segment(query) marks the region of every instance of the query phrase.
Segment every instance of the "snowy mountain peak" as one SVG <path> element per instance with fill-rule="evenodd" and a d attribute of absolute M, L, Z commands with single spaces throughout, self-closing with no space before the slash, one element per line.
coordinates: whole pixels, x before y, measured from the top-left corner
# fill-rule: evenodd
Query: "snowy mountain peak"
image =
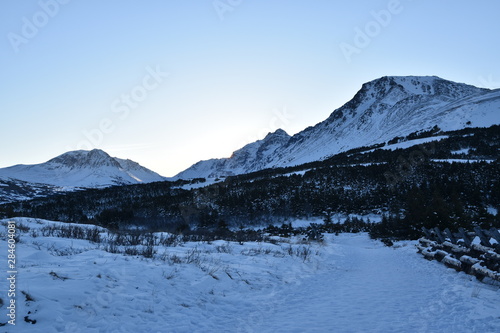
<path fill-rule="evenodd" d="M 365 113 L 367 117 L 372 117 L 373 114 L 386 112 L 390 108 L 401 106 L 404 104 L 417 104 L 432 100 L 434 101 L 447 102 L 467 97 L 484 94 L 490 91 L 490 90 L 445 80 L 435 76 L 426 76 L 422 77 L 416 76 L 401 77 L 395 76 L 387 76 L 363 84 L 361 88 L 350 101 L 340 108 L 334 111 L 327 121 L 332 122 L 337 122 L 347 114 L 353 117 L 358 114 Z"/>
<path fill-rule="evenodd" d="M 165 180 L 165 178 L 133 161 L 116 158 L 99 149 L 94 149 L 89 151 L 81 150 L 68 152 L 51 159 L 44 163 L 32 165 L 17 165 L 10 167 L 0 169 L 0 178 L 17 180 L 26 182 L 48 184 L 48 185 L 68 187 L 98 187 L 159 181 Z"/>
<path fill-rule="evenodd" d="M 386 94 L 390 89 L 396 88 L 409 94 L 418 95 L 438 95 L 456 98 L 489 91 L 486 89 L 478 88 L 473 86 L 446 80 L 436 76 L 387 76 L 373 80 L 362 85 L 360 92 L 367 90 L 375 90 L 380 92 L 385 90 Z"/>
<path fill-rule="evenodd" d="M 231 158 L 240 158 L 244 155 L 245 156 L 259 154 L 263 154 L 267 150 L 268 150 L 274 145 L 281 145 L 287 142 L 291 138 L 283 129 L 279 129 L 274 132 L 269 133 L 262 139 L 252 143 L 246 145 L 242 148 L 234 152 Z"/>
<path fill-rule="evenodd" d="M 120 164 L 113 158 L 105 152 L 99 149 L 94 149 L 90 151 L 81 150 L 68 152 L 58 156 L 45 163 L 52 165 L 57 165 L 72 168 L 83 168 L 114 167 L 120 167 Z"/>
<path fill-rule="evenodd" d="M 327 119 L 292 136 L 281 130 L 268 134 L 264 139 L 251 143 L 236 151 L 227 159 L 215 159 L 199 162 L 176 176 L 177 178 L 216 177 L 252 172 L 267 168 L 291 166 L 319 160 L 350 149 L 385 142 L 397 136 L 405 136 L 416 131 L 427 130 L 437 126 L 443 130 L 458 130 L 467 126 L 476 127 L 487 127 L 500 122 L 500 90 L 489 90 L 450 81 L 434 76 L 386 76 L 365 83 L 350 101 L 334 111 Z"/>
<path fill-rule="evenodd" d="M 228 176 L 262 169 L 266 164 L 270 162 L 282 147 L 287 144 L 291 137 L 283 129 L 279 129 L 274 132 L 269 133 L 262 139 L 248 144 L 233 153 L 230 158 L 214 159 L 198 162 L 188 169 L 175 176 L 174 179 L 184 178 L 185 179 L 203 177 L 215 178 L 221 176 Z M 223 172 L 219 171 L 227 170 Z"/>
<path fill-rule="evenodd" d="M 274 132 L 272 132 L 268 133 L 264 139 L 265 140 L 273 139 L 274 138 L 278 137 L 283 138 L 281 137 L 290 138 L 290 136 L 287 132 L 282 129 L 278 129 Z"/>

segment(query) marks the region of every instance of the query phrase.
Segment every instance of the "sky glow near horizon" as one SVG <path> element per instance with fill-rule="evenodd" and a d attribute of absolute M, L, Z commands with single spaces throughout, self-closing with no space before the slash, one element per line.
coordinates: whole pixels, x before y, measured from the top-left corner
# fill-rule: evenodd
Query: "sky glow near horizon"
<path fill-rule="evenodd" d="M 436 75 L 449 80 L 490 88 L 500 88 L 500 19 L 500 1 L 366 0 L 362 1 L 250 0 L 150 0 L 146 1 L 124 0 L 55 0 L 25 1 L 7 0 L 2 2 L 0 14 L 1 51 L 0 56 L 4 86 L 0 93 L 2 116 L 0 136 L 0 166 L 40 163 L 70 150 L 99 148 L 116 157 L 131 159 L 165 176 L 173 176 L 200 160 L 230 156 L 233 151 L 279 128 L 294 134 L 327 118 L 330 113 L 353 97 L 363 83 L 387 75 Z"/>

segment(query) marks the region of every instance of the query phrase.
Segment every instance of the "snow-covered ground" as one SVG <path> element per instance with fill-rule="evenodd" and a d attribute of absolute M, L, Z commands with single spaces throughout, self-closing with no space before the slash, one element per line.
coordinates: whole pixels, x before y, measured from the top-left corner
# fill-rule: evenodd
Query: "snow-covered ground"
<path fill-rule="evenodd" d="M 411 140 L 406 141 L 393 144 L 391 144 L 378 148 L 379 149 L 385 150 L 389 150 L 393 151 L 397 149 L 405 149 L 418 145 L 435 141 L 439 141 L 448 138 L 447 134 L 440 136 L 436 136 L 430 137 Z M 376 149 L 374 149 L 364 152 L 365 153 L 371 152 L 375 150 Z"/>
<path fill-rule="evenodd" d="M 208 243 L 186 243 L 168 247 L 159 245 L 154 259 L 106 252 L 101 245 L 82 240 L 41 236 L 41 228 L 61 223 L 22 218 L 16 220 L 20 240 L 16 248 L 17 277 L 15 286 L 17 295 L 16 326 L 7 325 L 0 327 L 1 332 L 274 332 L 500 332 L 500 287 L 479 282 L 472 277 L 426 260 L 416 253 L 415 242 L 399 242 L 391 249 L 363 234 L 326 235 L 324 244 L 302 244 L 296 240 L 289 243 L 230 243 L 223 241 Z M 0 251 L 4 259 L 3 270 L 7 275 L 7 220 L 2 220 Z M 0 323 L 8 322 L 6 280 L 2 278 Z M 28 320 L 36 320 L 35 325 L 25 321 L 25 315 Z"/>
<path fill-rule="evenodd" d="M 496 160 L 485 159 L 481 160 L 477 159 L 432 159 L 433 162 L 446 163 L 477 163 L 481 162 L 492 163 Z"/>

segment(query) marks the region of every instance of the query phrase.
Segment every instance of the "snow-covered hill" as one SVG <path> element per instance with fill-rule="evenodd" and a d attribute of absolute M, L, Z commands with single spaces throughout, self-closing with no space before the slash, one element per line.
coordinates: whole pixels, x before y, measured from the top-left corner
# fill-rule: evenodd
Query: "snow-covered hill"
<path fill-rule="evenodd" d="M 71 188 L 78 187 L 87 187 L 87 188 L 129 184 L 143 183 L 166 180 L 165 178 L 135 162 L 112 157 L 102 150 L 95 149 L 90 151 L 81 150 L 68 152 L 54 158 L 44 163 L 32 165 L 17 165 L 0 169 L 0 179 L 15 181 L 17 180 L 25 182 Z"/>
<path fill-rule="evenodd" d="M 263 165 L 272 164 L 274 156 L 279 153 L 279 149 L 288 143 L 291 137 L 283 130 L 279 129 L 273 133 L 270 133 L 263 139 L 249 144 L 234 152 L 230 158 L 222 159 L 213 159 L 205 161 L 200 161 L 173 178 L 185 179 L 203 177 L 214 178 L 222 176 L 237 174 L 242 174 L 251 171 L 262 169 Z"/>
<path fill-rule="evenodd" d="M 430 129 L 436 125 L 443 130 L 455 130 L 467 127 L 485 127 L 500 123 L 500 89 L 494 90 L 483 89 L 468 85 L 449 81 L 436 77 L 410 77 L 385 77 L 366 83 L 350 101 L 332 113 L 325 121 L 304 130 L 291 137 L 281 130 L 271 133 L 264 139 L 247 145 L 234 153 L 230 158 L 208 160 L 199 162 L 176 176 L 178 178 L 215 177 L 246 173 L 267 168 L 289 166 L 320 160 L 337 153 L 354 148 L 385 142 L 397 136 L 405 136 L 413 132 Z"/>
<path fill-rule="evenodd" d="M 8 234 L 8 221 L 13 221 L 17 229 L 15 289 L 16 294 L 15 327 L 7 323 L 11 318 L 6 315 L 10 299 L 7 292 L 2 293 L 0 332 L 38 332 L 43 333 L 70 332 L 187 332 L 411 332 L 500 332 L 500 307 L 498 286 L 482 283 L 469 275 L 458 273 L 435 261 L 429 262 L 416 252 L 415 241 L 398 242 L 391 248 L 369 238 L 367 234 L 326 235 L 324 244 L 304 244 L 297 239 L 281 242 L 234 242 L 216 241 L 208 243 L 155 244 L 152 259 L 133 254 L 135 249 L 141 251 L 144 245 L 111 247 L 106 242 L 111 238 L 108 230 L 89 225 L 67 224 L 36 219 L 17 218 L 0 221 L 0 233 Z M 59 237 L 70 234 L 68 228 L 100 231 L 101 242 Z M 0 251 L 7 256 L 9 247 L 6 236 L 0 239 Z M 169 234 L 154 234 L 166 240 Z"/>

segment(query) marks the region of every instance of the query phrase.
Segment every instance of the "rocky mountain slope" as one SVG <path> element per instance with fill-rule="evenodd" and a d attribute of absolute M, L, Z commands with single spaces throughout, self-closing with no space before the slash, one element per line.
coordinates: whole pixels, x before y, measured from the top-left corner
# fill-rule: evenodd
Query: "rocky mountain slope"
<path fill-rule="evenodd" d="M 407 135 L 411 133 L 430 129 L 436 126 L 443 130 L 456 130 L 468 127 L 485 127 L 500 123 L 500 90 L 483 89 L 468 85 L 449 81 L 436 77 L 409 77 L 384 77 L 365 83 L 351 100 L 331 114 L 328 119 L 291 136 L 281 130 L 271 133 L 263 139 L 247 145 L 235 152 L 230 158 L 214 159 L 199 162 L 177 175 L 176 178 L 216 177 L 247 173 L 267 168 L 291 166 L 324 159 L 330 156 L 353 148 L 386 142 L 394 137 Z"/>

